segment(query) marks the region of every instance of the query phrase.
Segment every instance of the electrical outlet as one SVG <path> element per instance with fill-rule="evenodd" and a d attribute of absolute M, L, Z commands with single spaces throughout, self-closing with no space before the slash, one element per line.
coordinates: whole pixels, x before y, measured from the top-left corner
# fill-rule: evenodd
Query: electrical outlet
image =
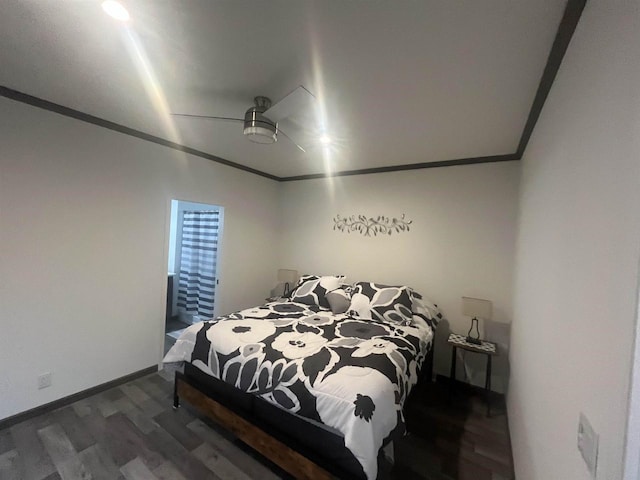
<path fill-rule="evenodd" d="M 596 478 L 599 436 L 595 431 L 584 414 L 580 413 L 578 429 L 577 442 L 578 448 L 581 453 L 590 474 L 592 478 Z"/>
<path fill-rule="evenodd" d="M 52 382 L 52 373 L 50 372 L 46 372 L 46 373 L 39 375 L 37 380 L 38 382 L 38 389 L 42 389 L 51 386 Z"/>

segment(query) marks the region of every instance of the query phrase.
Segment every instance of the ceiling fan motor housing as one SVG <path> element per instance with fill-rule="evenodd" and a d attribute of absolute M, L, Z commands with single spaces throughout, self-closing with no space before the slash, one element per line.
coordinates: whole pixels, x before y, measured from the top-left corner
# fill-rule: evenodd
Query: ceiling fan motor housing
<path fill-rule="evenodd" d="M 247 110 L 244 117 L 244 129 L 243 133 L 253 142 L 265 144 L 274 143 L 277 141 L 277 135 L 278 131 L 277 124 L 272 121 L 263 115 L 266 110 L 271 107 L 271 100 L 263 96 L 259 96 L 254 99 L 255 105 Z"/>

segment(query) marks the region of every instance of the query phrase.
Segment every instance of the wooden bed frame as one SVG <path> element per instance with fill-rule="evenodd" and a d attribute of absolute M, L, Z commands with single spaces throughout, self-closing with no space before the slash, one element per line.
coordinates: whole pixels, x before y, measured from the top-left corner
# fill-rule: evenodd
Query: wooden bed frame
<path fill-rule="evenodd" d="M 344 445 L 343 438 L 307 422 L 275 406 L 260 398 L 241 391 L 220 380 L 208 376 L 189 364 L 185 362 L 185 372 L 176 372 L 174 390 L 174 409 L 179 408 L 181 399 L 186 401 L 207 417 L 217 423 L 297 479 L 322 480 L 335 478 L 356 479 L 366 478 L 358 462 Z M 433 341 L 419 376 L 419 382 L 432 381 L 433 367 Z M 315 445 L 306 445 L 297 436 L 315 440 Z"/>

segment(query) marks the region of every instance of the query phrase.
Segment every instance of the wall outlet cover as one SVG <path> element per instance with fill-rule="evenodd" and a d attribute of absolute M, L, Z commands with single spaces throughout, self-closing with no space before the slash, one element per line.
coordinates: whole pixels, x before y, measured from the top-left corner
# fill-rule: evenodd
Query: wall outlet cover
<path fill-rule="evenodd" d="M 577 442 L 578 448 L 581 453 L 590 474 L 592 478 L 596 478 L 598 450 L 599 436 L 595 431 L 584 414 L 580 413 L 578 429 Z"/>
<path fill-rule="evenodd" d="M 52 373 L 50 372 L 46 372 L 46 373 L 39 375 L 37 380 L 38 382 L 38 389 L 42 389 L 51 386 L 52 382 Z"/>

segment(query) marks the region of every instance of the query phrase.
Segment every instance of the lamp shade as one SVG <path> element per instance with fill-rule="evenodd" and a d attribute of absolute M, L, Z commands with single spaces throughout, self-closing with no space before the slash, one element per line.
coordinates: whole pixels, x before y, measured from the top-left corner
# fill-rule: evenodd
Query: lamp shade
<path fill-rule="evenodd" d="M 277 273 L 277 278 L 278 282 L 282 283 L 286 283 L 293 284 L 298 280 L 298 273 L 296 270 L 284 269 L 279 269 Z"/>
<path fill-rule="evenodd" d="M 481 318 L 487 320 L 491 320 L 492 310 L 492 302 L 488 300 L 469 297 L 462 297 L 462 309 L 463 315 L 476 318 Z"/>

